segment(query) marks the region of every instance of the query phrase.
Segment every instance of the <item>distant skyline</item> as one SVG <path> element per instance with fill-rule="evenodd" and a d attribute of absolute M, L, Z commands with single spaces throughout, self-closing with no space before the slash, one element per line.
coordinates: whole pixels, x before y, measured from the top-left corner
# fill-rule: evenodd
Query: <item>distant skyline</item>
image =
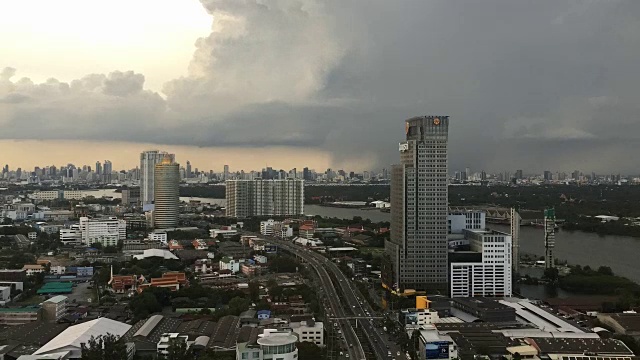
<path fill-rule="evenodd" d="M 184 161 L 238 164 L 238 168 L 260 168 L 267 164 L 291 164 L 279 167 L 348 168 L 358 171 L 388 167 L 397 161 L 397 143 L 403 138 L 404 120 L 417 115 L 444 114 L 451 116 L 449 160 L 451 168 L 515 169 L 521 167 L 541 171 L 540 164 L 551 169 L 588 169 L 600 173 L 635 173 L 640 167 L 640 158 L 632 156 L 640 144 L 640 73 L 636 70 L 640 49 L 640 2 L 632 0 L 590 1 L 439 0 L 390 2 L 357 0 L 204 0 L 128 1 L 70 0 L 62 2 L 24 0 L 5 3 L 0 18 L 0 41 L 3 45 L 0 72 L 0 162 L 29 165 L 39 151 L 39 163 L 55 163 L 56 158 L 113 158 L 114 166 L 125 167 L 144 148 L 185 148 Z M 15 139 L 35 140 L 36 150 L 11 147 Z"/>

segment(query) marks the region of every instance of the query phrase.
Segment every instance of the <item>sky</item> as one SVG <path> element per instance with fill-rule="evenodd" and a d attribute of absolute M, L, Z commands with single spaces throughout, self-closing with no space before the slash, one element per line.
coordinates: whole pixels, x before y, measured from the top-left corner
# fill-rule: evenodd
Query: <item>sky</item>
<path fill-rule="evenodd" d="M 403 140 L 404 120 L 415 115 L 450 115 L 449 165 L 452 172 L 458 169 L 539 172 L 546 170 L 639 173 L 640 157 L 634 156 L 640 144 L 640 71 L 636 70 L 640 52 L 640 1 L 626 0 L 426 0 L 109 0 L 24 0 L 5 3 L 0 14 L 0 163 L 26 167 L 111 160 L 116 168 L 133 168 L 139 161 L 139 152 L 150 148 L 176 152 L 178 163 L 190 160 L 195 168 L 220 171 L 225 163 L 238 170 L 267 167 L 366 170 L 385 168 L 399 160 L 397 143 Z"/>

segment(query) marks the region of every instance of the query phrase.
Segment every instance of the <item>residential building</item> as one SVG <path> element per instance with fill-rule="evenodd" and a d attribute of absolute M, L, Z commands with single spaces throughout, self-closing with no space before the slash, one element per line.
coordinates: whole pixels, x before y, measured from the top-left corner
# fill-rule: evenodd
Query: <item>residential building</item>
<path fill-rule="evenodd" d="M 226 215 L 229 217 L 244 218 L 254 216 L 285 215 L 302 215 L 304 203 L 304 180 L 298 179 L 286 179 L 274 180 L 255 179 L 251 180 L 226 180 Z"/>
<path fill-rule="evenodd" d="M 447 151 L 449 116 L 421 116 L 405 120 L 406 141 L 399 144 L 400 164 L 393 166 L 391 184 L 391 239 L 385 243 L 385 250 L 391 260 L 392 265 L 384 269 L 382 281 L 385 287 L 397 291 L 411 289 L 446 292 L 448 288 L 447 228 L 448 204 L 448 174 Z"/>
<path fill-rule="evenodd" d="M 208 249 L 208 245 L 207 244 L 204 240 L 200 239 L 196 239 L 192 241 L 192 244 L 196 250 L 206 250 Z"/>
<path fill-rule="evenodd" d="M 280 238 L 287 238 L 293 236 L 293 227 L 289 224 L 280 221 L 276 221 L 272 219 L 268 219 L 267 221 L 261 221 L 260 226 L 260 233 L 265 236 L 272 236 Z"/>
<path fill-rule="evenodd" d="M 185 348 L 189 347 L 188 339 L 188 335 L 181 335 L 178 333 L 165 333 L 161 335 L 161 336 L 157 344 L 157 353 L 159 357 L 164 357 L 168 356 L 169 352 L 169 347 L 173 344 L 180 342 L 184 342 Z"/>
<path fill-rule="evenodd" d="M 27 306 L 14 308 L 8 307 L 4 307 L 0 308 L 0 325 L 11 325 L 9 326 L 19 325 L 39 321 L 42 317 L 42 308 L 37 305 L 31 305 Z"/>
<path fill-rule="evenodd" d="M 103 246 L 117 246 L 119 241 L 126 239 L 126 221 L 115 217 L 95 218 L 81 217 L 80 220 L 79 226 L 82 236 L 82 243 L 86 245 L 90 245 L 94 243 L 99 243 Z"/>
<path fill-rule="evenodd" d="M 82 190 L 64 190 L 63 193 L 63 198 L 66 200 L 80 200 L 84 199 L 85 196 Z"/>
<path fill-rule="evenodd" d="M 155 165 L 161 163 L 163 159 L 168 158 L 173 162 L 175 161 L 175 155 L 155 150 L 142 152 L 140 155 L 140 200 L 143 205 L 154 203 L 155 166 Z"/>
<path fill-rule="evenodd" d="M 140 198 L 141 196 L 140 191 L 141 191 L 139 187 L 133 187 L 131 188 L 127 188 L 122 190 L 121 195 L 121 203 L 126 206 L 131 206 L 138 205 L 140 202 Z"/>
<path fill-rule="evenodd" d="M 51 298 L 47 300 L 42 303 L 44 321 L 56 322 L 65 316 L 67 311 L 67 302 L 68 298 L 62 295 L 58 295 Z"/>
<path fill-rule="evenodd" d="M 245 276 L 250 277 L 258 275 L 260 275 L 262 271 L 262 267 L 258 266 L 254 264 L 242 263 L 240 269 L 241 267 L 241 271 Z"/>
<path fill-rule="evenodd" d="M 216 238 L 220 235 L 221 235 L 226 239 L 228 239 L 238 234 L 238 231 L 234 229 L 210 229 L 210 234 L 211 238 Z"/>
<path fill-rule="evenodd" d="M 7 303 L 11 301 L 11 294 L 12 286 L 0 285 L 0 305 L 4 305 Z"/>
<path fill-rule="evenodd" d="M 193 269 L 194 273 L 199 274 L 205 274 L 212 273 L 214 270 L 213 260 L 211 259 L 197 259 L 195 263 Z"/>
<path fill-rule="evenodd" d="M 299 236 L 303 238 L 308 239 L 310 240 L 314 238 L 315 230 L 315 225 L 311 224 L 302 224 L 299 228 Z"/>
<path fill-rule="evenodd" d="M 37 232 L 29 232 L 28 235 L 28 239 L 31 240 L 36 240 L 37 236 Z"/>
<path fill-rule="evenodd" d="M 154 208 L 153 215 L 154 227 L 159 229 L 174 228 L 178 226 L 179 185 L 180 181 L 179 164 L 171 161 L 170 158 L 164 158 L 163 161 L 155 165 L 154 182 Z"/>
<path fill-rule="evenodd" d="M 298 360 L 298 350 L 295 343 L 298 341 L 298 337 L 290 330 L 265 329 L 262 334 L 258 335 L 257 339 L 251 339 L 247 342 L 238 343 L 236 346 L 236 360 Z"/>
<path fill-rule="evenodd" d="M 324 327 L 322 322 L 317 322 L 313 320 L 306 320 L 308 321 L 295 322 L 291 322 L 289 325 L 293 332 L 298 335 L 299 341 L 304 342 L 311 342 L 321 347 L 325 346 L 324 345 Z"/>
<path fill-rule="evenodd" d="M 512 296 L 512 254 L 512 237 L 508 234 L 496 231 L 465 230 L 465 235 L 469 240 L 470 250 L 481 254 L 480 261 L 462 262 L 451 262 L 450 275 L 450 297 L 474 297 L 479 296 L 483 297 Z"/>

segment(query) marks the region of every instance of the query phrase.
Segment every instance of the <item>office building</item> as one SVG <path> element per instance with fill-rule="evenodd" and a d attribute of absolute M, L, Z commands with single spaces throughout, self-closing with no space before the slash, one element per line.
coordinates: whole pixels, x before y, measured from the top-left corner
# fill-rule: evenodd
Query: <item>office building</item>
<path fill-rule="evenodd" d="M 322 322 L 317 322 L 313 320 L 308 320 L 304 321 L 296 322 L 291 322 L 289 325 L 293 332 L 297 334 L 300 342 L 311 342 L 320 347 L 324 347 L 324 327 Z"/>
<path fill-rule="evenodd" d="M 82 242 L 82 232 L 78 223 L 70 226 L 70 228 L 61 228 L 59 231 L 59 238 L 63 245 L 80 245 Z"/>
<path fill-rule="evenodd" d="M 257 340 L 252 337 L 248 342 L 239 342 L 236 346 L 236 360 L 250 359 L 263 360 L 294 360 L 298 359 L 298 350 L 295 345 L 299 338 L 291 331 L 289 330 L 264 329 L 263 333 L 257 336 Z"/>
<path fill-rule="evenodd" d="M 449 117 L 445 116 L 420 116 L 405 121 L 406 141 L 399 144 L 400 164 L 392 166 L 391 193 L 391 238 L 385 244 L 385 250 L 391 259 L 391 266 L 384 269 L 383 282 L 385 287 L 401 291 L 405 289 L 427 290 L 431 293 L 448 291 L 447 245 L 448 221 L 448 173 L 447 150 Z"/>
<path fill-rule="evenodd" d="M 267 180 L 259 179 L 254 179 L 252 180 L 228 180 L 226 183 L 226 197 L 227 201 L 226 212 L 226 216 L 231 217 L 244 218 L 254 216 L 289 215 L 302 215 L 304 204 L 304 180 L 298 179 Z"/>
<path fill-rule="evenodd" d="M 96 219 L 85 217 L 80 217 L 79 228 L 82 235 L 82 244 L 89 245 L 96 243 L 100 243 L 103 247 L 110 246 L 117 246 L 118 242 L 126 239 L 126 221 L 115 217 L 97 218 Z"/>
<path fill-rule="evenodd" d="M 191 178 L 192 176 L 192 167 L 190 161 L 188 161 L 186 162 L 185 173 L 185 178 Z"/>
<path fill-rule="evenodd" d="M 451 262 L 450 269 L 451 276 L 450 283 L 450 294 L 451 298 L 462 297 L 474 297 L 479 296 L 483 297 L 512 296 L 512 237 L 508 234 L 496 231 L 464 230 L 465 235 L 469 240 L 471 252 L 481 253 L 480 261 Z"/>
<path fill-rule="evenodd" d="M 155 150 L 142 152 L 140 155 L 140 198 L 142 205 L 151 204 L 154 202 L 154 179 L 155 165 L 162 162 L 162 160 L 166 157 L 170 158 L 171 162 L 175 162 L 175 155 Z"/>
<path fill-rule="evenodd" d="M 155 204 L 153 213 L 154 227 L 159 229 L 174 228 L 178 226 L 179 185 L 180 180 L 179 165 L 167 157 L 160 163 L 155 165 L 154 182 L 154 200 Z"/>
<path fill-rule="evenodd" d="M 138 187 L 133 187 L 131 188 L 127 188 L 122 190 L 122 199 L 121 203 L 125 206 L 133 206 L 137 205 L 140 201 L 140 195 L 141 197 L 140 188 Z"/>

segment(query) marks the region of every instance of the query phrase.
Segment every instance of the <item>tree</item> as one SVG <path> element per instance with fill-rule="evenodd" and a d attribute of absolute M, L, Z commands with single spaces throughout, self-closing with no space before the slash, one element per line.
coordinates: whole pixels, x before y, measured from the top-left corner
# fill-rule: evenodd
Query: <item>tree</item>
<path fill-rule="evenodd" d="M 81 360 L 102 360 L 125 359 L 127 358 L 127 354 L 126 345 L 122 339 L 112 334 L 108 333 L 105 335 L 101 335 L 97 337 L 92 336 L 89 340 L 87 344 L 81 344 Z"/>
<path fill-rule="evenodd" d="M 325 357 L 321 348 L 314 343 L 310 342 L 297 342 L 296 346 L 298 350 L 298 354 L 299 360 L 317 360 L 324 359 Z"/>
<path fill-rule="evenodd" d="M 544 270 L 543 279 L 544 279 L 552 283 L 556 283 L 558 280 L 559 276 L 559 272 L 557 268 L 553 267 L 551 268 L 547 268 Z"/>
<path fill-rule="evenodd" d="M 242 298 L 243 297 L 235 297 L 230 300 L 228 304 L 228 308 L 230 313 L 236 316 L 245 311 L 248 310 L 251 304 L 250 300 Z"/>
<path fill-rule="evenodd" d="M 600 266 L 597 271 L 599 274 L 603 275 L 612 276 L 614 275 L 612 270 L 610 267 L 606 266 Z"/>
<path fill-rule="evenodd" d="M 260 288 L 259 284 L 255 281 L 251 281 L 248 285 L 249 289 L 249 293 L 251 301 L 256 302 L 259 300 Z"/>
<path fill-rule="evenodd" d="M 167 349 L 168 353 L 166 357 L 167 360 L 183 360 L 188 353 L 188 347 L 186 342 L 181 338 L 172 338 L 169 342 L 169 346 Z"/>

